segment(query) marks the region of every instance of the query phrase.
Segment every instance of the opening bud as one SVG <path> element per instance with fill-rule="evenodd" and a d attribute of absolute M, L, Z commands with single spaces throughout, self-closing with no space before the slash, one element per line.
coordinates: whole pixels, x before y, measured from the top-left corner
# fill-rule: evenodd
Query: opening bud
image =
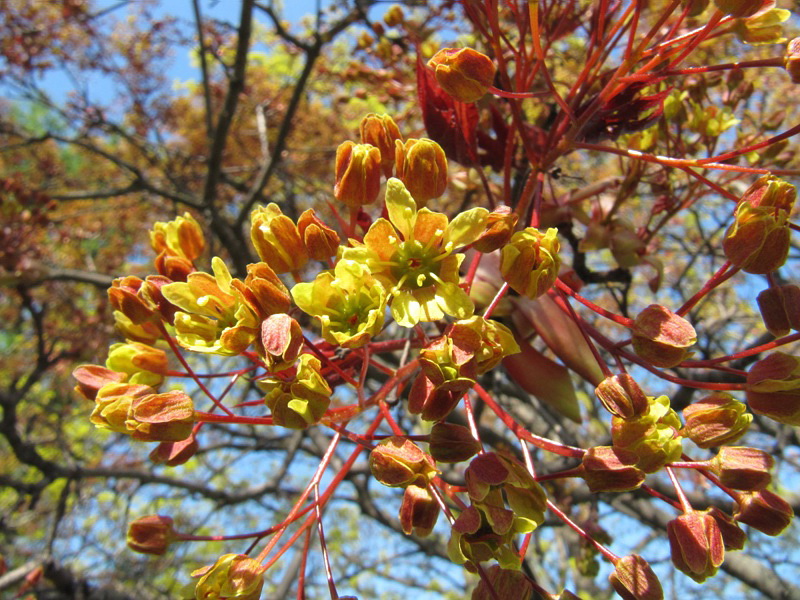
<path fill-rule="evenodd" d="M 340 241 L 339 235 L 316 216 L 314 209 L 308 209 L 300 215 L 297 223 L 298 231 L 303 241 L 310 259 L 319 260 L 325 260 L 336 254 Z"/>
<path fill-rule="evenodd" d="M 644 472 L 635 466 L 639 459 L 635 453 L 622 449 L 609 446 L 596 446 L 588 449 L 582 458 L 581 475 L 593 493 L 606 492 L 623 492 L 637 489 L 643 482 L 646 476 Z"/>
<path fill-rule="evenodd" d="M 800 287 L 792 284 L 786 284 L 768 288 L 759 293 L 757 300 L 761 316 L 768 331 L 777 338 L 786 335 L 792 330 L 800 330 Z"/>
<path fill-rule="evenodd" d="M 256 560 L 241 554 L 227 554 L 220 557 L 214 565 L 196 570 L 192 573 L 193 577 L 200 576 L 195 588 L 195 597 L 204 599 L 247 600 L 259 600 L 263 586 L 263 575 L 261 564 Z"/>
<path fill-rule="evenodd" d="M 204 235 L 201 228 L 197 222 L 188 212 L 168 222 L 157 222 L 150 233 L 151 245 L 157 254 L 167 253 L 167 255 L 179 257 L 186 260 L 190 263 L 200 256 L 205 246 Z"/>
<path fill-rule="evenodd" d="M 734 399 L 731 395 L 724 392 L 715 392 L 688 406 L 683 411 L 685 425 L 681 431 L 682 435 L 689 437 L 699 448 L 711 448 L 733 443 L 743 436 L 747 430 L 753 418 L 751 414 L 747 413 L 745 404 Z"/>
<path fill-rule="evenodd" d="M 622 418 L 632 418 L 640 416 L 648 411 L 648 399 L 636 381 L 627 372 L 607 377 L 596 387 L 596 394 L 606 409 L 612 414 Z"/>
<path fill-rule="evenodd" d="M 484 253 L 490 253 L 502 247 L 509 242 L 518 221 L 518 215 L 512 211 L 510 207 L 501 205 L 488 214 L 486 229 L 481 235 L 473 244 L 473 248 L 478 251 Z"/>
<path fill-rule="evenodd" d="M 452 48 L 444 48 L 435 54 L 428 62 L 428 66 L 433 69 L 436 80 L 443 90 L 457 100 L 468 103 L 477 101 L 487 93 L 488 89 L 493 83 L 496 71 L 496 67 L 489 57 L 471 48 L 456 49 Z"/>
<path fill-rule="evenodd" d="M 663 591 L 660 582 L 647 561 L 636 554 L 619 558 L 615 564 L 615 569 L 609 576 L 609 581 L 616 592 L 624 600 L 663 600 Z"/>
<path fill-rule="evenodd" d="M 259 353 L 272 372 L 284 370 L 290 367 L 301 353 L 304 341 L 302 330 L 298 322 L 287 314 L 279 313 L 270 316 L 261 323 L 261 330 L 257 346 Z"/>
<path fill-rule="evenodd" d="M 699 583 L 716 574 L 718 567 L 722 564 L 724 557 L 724 545 L 721 532 L 716 520 L 706 511 L 690 511 L 669 522 L 667 526 L 667 530 L 670 546 L 672 562 L 680 570 Z"/>
<path fill-rule="evenodd" d="M 733 489 L 752 491 L 765 488 L 771 481 L 770 471 L 774 465 L 774 459 L 764 451 L 749 447 L 739 447 L 723 446 L 718 453 L 709 463 L 710 468 L 718 475 L 722 484 Z"/>
<path fill-rule="evenodd" d="M 403 487 L 414 484 L 424 486 L 435 477 L 437 471 L 432 457 L 421 450 L 416 444 L 405 438 L 396 435 L 383 441 L 371 451 L 369 461 L 370 469 L 374 477 L 384 485 L 392 487 Z"/>
<path fill-rule="evenodd" d="M 401 180 L 419 208 L 424 207 L 429 200 L 440 197 L 445 191 L 448 180 L 448 171 L 447 160 L 444 151 L 438 143 L 426 138 L 420 139 L 409 139 L 402 143 L 399 139 L 395 143 L 395 155 L 396 177 Z"/>
<path fill-rule="evenodd" d="M 531 226 L 524 230 L 514 233 L 509 243 L 502 248 L 500 269 L 503 279 L 517 292 L 532 299 L 539 297 L 552 287 L 557 277 L 560 266 L 560 259 L 559 255 L 560 245 L 555 228 L 549 228 L 544 234 Z"/>
<path fill-rule="evenodd" d="M 173 528 L 173 519 L 167 516 L 151 515 L 134 520 L 129 526 L 126 538 L 128 547 L 133 551 L 146 554 L 161 555 L 165 554 L 169 544 L 178 538 Z"/>
<path fill-rule="evenodd" d="M 278 205 L 270 202 L 266 207 L 262 206 L 255 208 L 250 214 L 251 226 L 250 233 L 252 242 L 259 256 L 274 272 L 278 274 L 296 271 L 302 268 L 308 260 L 308 255 L 297 227 L 291 219 L 283 214 Z"/>
<path fill-rule="evenodd" d="M 334 197 L 354 210 L 364 205 L 374 203 L 380 190 L 381 166 L 381 151 L 371 144 L 357 144 L 348 140 L 339 145 L 336 152 Z"/>
<path fill-rule="evenodd" d="M 642 358 L 654 366 L 665 368 L 674 367 L 684 360 L 690 353 L 689 349 L 696 341 L 696 332 L 689 322 L 663 306 L 654 304 L 645 308 L 636 318 L 632 327 L 632 341 L 635 352 Z"/>
<path fill-rule="evenodd" d="M 750 526 L 767 535 L 774 536 L 779 535 L 790 525 L 794 512 L 790 504 L 778 495 L 766 490 L 760 490 L 755 492 L 743 492 L 737 499 L 738 506 L 734 516 L 735 520 Z"/>

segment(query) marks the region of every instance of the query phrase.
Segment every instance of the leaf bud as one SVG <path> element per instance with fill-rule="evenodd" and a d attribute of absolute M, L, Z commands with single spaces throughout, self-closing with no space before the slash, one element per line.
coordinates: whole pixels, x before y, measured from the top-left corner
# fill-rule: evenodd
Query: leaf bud
<path fill-rule="evenodd" d="M 477 240 L 473 244 L 473 248 L 478 251 L 484 253 L 490 253 L 502 247 L 509 242 L 518 221 L 518 215 L 507 206 L 501 205 L 489 213 L 485 230 Z"/>
<path fill-rule="evenodd" d="M 143 441 L 183 441 L 191 435 L 195 421 L 195 413 L 192 399 L 182 391 L 172 391 L 159 394 L 151 394 L 135 398 L 131 403 L 128 415 L 125 424 L 134 440 Z"/>
<path fill-rule="evenodd" d="M 481 443 L 473 437 L 472 432 L 466 427 L 448 422 L 438 422 L 433 425 L 429 439 L 429 450 L 436 462 L 455 463 L 469 460 L 481 450 Z"/>
<path fill-rule="evenodd" d="M 348 140 L 339 145 L 336 151 L 334 197 L 354 211 L 362 206 L 375 202 L 380 190 L 381 164 L 381 151 L 370 144 L 357 144 Z"/>
<path fill-rule="evenodd" d="M 654 366 L 665 368 L 674 367 L 684 360 L 690 353 L 689 349 L 696 341 L 697 337 L 694 329 L 688 321 L 663 306 L 654 304 L 645 308 L 636 318 L 631 329 L 633 347 L 637 355 Z"/>
<path fill-rule="evenodd" d="M 739 447 L 725 446 L 720 448 L 718 454 L 709 461 L 709 466 L 720 479 L 722 484 L 733 489 L 751 491 L 764 489 L 772 480 L 770 472 L 774 465 L 774 459 L 768 454 L 762 450 L 749 447 Z"/>
<path fill-rule="evenodd" d="M 149 453 L 149 459 L 155 464 L 162 464 L 173 467 L 184 464 L 195 455 L 199 447 L 196 437 L 193 433 L 187 438 L 183 440 L 172 442 L 161 442 Z"/>
<path fill-rule="evenodd" d="M 308 209 L 300 215 L 297 223 L 298 231 L 302 239 L 310 259 L 317 260 L 325 260 L 336 255 L 340 241 L 339 235 L 316 216 L 314 209 Z"/>
<path fill-rule="evenodd" d="M 692 510 L 667 523 L 667 532 L 670 545 L 672 562 L 678 569 L 699 583 L 716 574 L 718 567 L 722 564 L 724 557 L 724 545 L 721 532 L 716 520 L 707 512 Z"/>
<path fill-rule="evenodd" d="M 201 576 L 195 587 L 195 597 L 199 599 L 250 600 L 258 600 L 261 596 L 263 585 L 263 573 L 261 565 L 258 561 L 242 554 L 225 554 L 218 559 L 213 566 L 204 567 L 193 572 L 192 577 Z"/>
<path fill-rule="evenodd" d="M 663 591 L 660 582 L 647 561 L 637 554 L 621 557 L 614 563 L 615 569 L 609 576 L 609 581 L 616 592 L 624 600 L 663 600 Z"/>
<path fill-rule="evenodd" d="M 432 68 L 436 79 L 441 88 L 448 94 L 459 101 L 469 103 L 477 101 L 487 93 L 488 89 L 493 83 L 497 67 L 489 57 L 471 48 L 443 48 L 429 60 L 428 67 Z"/>
<path fill-rule="evenodd" d="M 739 522 L 750 526 L 766 535 L 775 536 L 780 535 L 789 525 L 794 515 L 791 505 L 778 495 L 767 490 L 761 490 L 753 492 L 742 492 L 737 499 L 737 508 L 734 514 L 734 519 Z"/>
<path fill-rule="evenodd" d="M 270 202 L 266 207 L 262 206 L 255 208 L 250 214 L 251 226 L 250 233 L 252 243 L 262 261 L 278 274 L 297 271 L 303 267 L 308 260 L 308 253 L 295 223 L 288 217 L 284 215 L 278 205 Z"/>
<path fill-rule="evenodd" d="M 747 430 L 752 420 L 752 415 L 746 412 L 745 404 L 734 399 L 730 394 L 723 392 L 715 392 L 686 407 L 683 411 L 685 425 L 681 431 L 682 435 L 689 437 L 699 448 L 711 448 L 733 443 L 742 437 Z"/>
<path fill-rule="evenodd" d="M 427 537 L 432 531 L 438 518 L 440 507 L 429 488 L 412 484 L 405 488 L 399 513 L 399 517 L 403 531 L 408 535 L 414 534 L 419 537 Z"/>
<path fill-rule="evenodd" d="M 419 208 L 424 207 L 429 200 L 440 197 L 445 192 L 448 180 L 448 169 L 447 160 L 444 151 L 438 143 L 426 138 L 419 139 L 408 139 L 404 143 L 399 140 L 395 140 L 395 157 L 396 177 L 401 180 Z"/>
<path fill-rule="evenodd" d="M 646 476 L 644 472 L 635 466 L 638 461 L 638 456 L 634 453 L 623 449 L 610 446 L 596 446 L 588 449 L 582 458 L 581 475 L 592 493 L 607 492 L 623 492 L 637 489 L 644 481 Z"/>
<path fill-rule="evenodd" d="M 777 338 L 786 335 L 792 330 L 800 330 L 800 287 L 793 284 L 771 286 L 757 295 L 757 301 L 762 318 L 768 331 Z"/>
<path fill-rule="evenodd" d="M 471 596 L 471 600 L 529 600 L 533 592 L 533 587 L 528 578 L 523 572 L 512 569 L 505 569 L 498 565 L 492 565 L 484 570 L 485 577 L 481 579 Z"/>
<path fill-rule="evenodd" d="M 383 173 L 387 179 L 392 177 L 395 164 L 396 141 L 402 142 L 402 136 L 397 125 L 390 115 L 370 113 L 363 118 L 359 125 L 360 136 L 363 144 L 368 144 L 375 147 L 380 151 L 381 165 Z"/>
<path fill-rule="evenodd" d="M 738 18 L 744 18 L 752 16 L 771 3 L 771 0 L 714 0 L 714 4 L 723 14 Z"/>
<path fill-rule="evenodd" d="M 788 42 L 786 52 L 784 56 L 784 66 L 790 76 L 793 83 L 800 83 L 800 37 L 796 37 Z"/>
<path fill-rule="evenodd" d="M 551 288 L 557 279 L 560 265 L 559 244 L 556 228 L 549 228 L 544 234 L 531 226 L 524 230 L 514 233 L 509 242 L 502 248 L 500 269 L 503 279 L 518 293 L 532 299 L 539 297 Z"/>
<path fill-rule="evenodd" d="M 640 416 L 647 412 L 649 403 L 646 396 L 636 381 L 627 373 L 620 374 L 606 377 L 595 389 L 596 394 L 606 409 L 612 414 L 622 418 L 632 418 Z"/>
<path fill-rule="evenodd" d="M 77 380 L 77 385 L 74 389 L 86 399 L 94 401 L 99 390 L 108 384 L 125 382 L 128 374 L 115 371 L 102 366 L 88 364 L 90 365 L 82 365 L 73 370 L 72 374 L 73 378 Z"/>
<path fill-rule="evenodd" d="M 371 451 L 369 461 L 370 469 L 374 477 L 384 485 L 392 487 L 404 487 L 412 484 L 424 486 L 437 474 L 434 462 L 431 456 L 421 450 L 418 446 L 408 439 L 398 436 L 393 436 L 383 441 Z"/>
<path fill-rule="evenodd" d="M 725 551 L 739 550 L 743 549 L 747 538 L 745 533 L 729 515 L 718 508 L 713 507 L 707 512 L 717 521 L 723 540 Z"/>
<path fill-rule="evenodd" d="M 261 323 L 257 346 L 259 354 L 273 372 L 284 370 L 290 367 L 299 356 L 302 350 L 304 342 L 302 329 L 297 321 L 284 312 L 270 316 Z"/>
<path fill-rule="evenodd" d="M 782 266 L 788 255 L 790 244 L 790 232 L 788 220 L 796 198 L 796 190 L 794 186 L 772 175 L 765 175 L 758 179 L 743 195 L 734 212 L 734 222 L 728 229 L 723 240 L 723 250 L 728 260 L 748 273 L 757 274 L 767 274 Z"/>
<path fill-rule="evenodd" d="M 166 516 L 150 515 L 137 519 L 130 523 L 126 538 L 128 547 L 133 551 L 146 554 L 159 555 L 165 554 L 170 543 L 176 540 L 177 536 L 173 526 L 173 519 Z"/>
<path fill-rule="evenodd" d="M 800 360 L 793 356 L 780 352 L 775 352 L 753 364 L 747 375 L 746 386 L 746 396 L 749 407 L 755 413 L 766 416 L 781 423 L 792 425 L 800 425 Z"/>

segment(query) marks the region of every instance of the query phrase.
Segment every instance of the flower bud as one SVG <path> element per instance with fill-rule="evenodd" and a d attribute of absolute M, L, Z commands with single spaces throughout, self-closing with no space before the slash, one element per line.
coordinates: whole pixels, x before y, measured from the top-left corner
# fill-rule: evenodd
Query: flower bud
<path fill-rule="evenodd" d="M 265 207 L 261 206 L 251 211 L 251 240 L 261 260 L 266 263 L 278 274 L 296 271 L 302 268 L 308 260 L 308 254 L 302 240 L 297 227 L 291 219 L 283 214 L 278 205 L 273 202 Z"/>
<path fill-rule="evenodd" d="M 273 373 L 289 368 L 300 355 L 304 343 L 303 332 L 298 322 L 287 314 L 279 313 L 270 316 L 261 323 L 260 333 L 257 346 L 259 354 Z"/>
<path fill-rule="evenodd" d="M 534 228 L 529 227 L 524 230 L 514 233 L 509 243 L 502 248 L 500 270 L 504 280 L 517 292 L 532 299 L 539 297 L 552 287 L 557 278 L 560 265 L 560 259 L 559 254 L 560 246 L 555 228 L 549 228 L 545 234 Z"/>
<path fill-rule="evenodd" d="M 240 600 L 259 600 L 263 586 L 263 574 L 261 565 L 258 561 L 241 554 L 227 554 L 220 557 L 214 565 L 196 570 L 192 573 L 192 577 L 201 576 L 195 587 L 195 597 L 199 599 Z"/>
<path fill-rule="evenodd" d="M 665 368 L 674 367 L 684 360 L 690 353 L 688 348 L 696 342 L 696 334 L 694 329 L 688 321 L 662 306 L 653 304 L 645 308 L 636 318 L 631 329 L 633 348 L 639 356 L 654 366 Z"/>
<path fill-rule="evenodd" d="M 313 209 L 308 209 L 300 215 L 297 223 L 298 231 L 302 239 L 310 259 L 317 260 L 325 260 L 336 255 L 340 240 L 338 234 L 317 217 Z"/>
<path fill-rule="evenodd" d="M 396 435 L 383 441 L 371 451 L 369 461 L 370 469 L 374 477 L 384 485 L 392 487 L 404 487 L 412 484 L 425 486 L 437 473 L 433 459 L 410 440 Z"/>
<path fill-rule="evenodd" d="M 714 4 L 723 14 L 738 18 L 744 18 L 749 17 L 755 14 L 771 2 L 768 0 L 714 0 Z"/>
<path fill-rule="evenodd" d="M 265 318 L 275 314 L 287 313 L 291 307 L 291 298 L 287 289 L 281 280 L 271 268 L 264 261 L 247 265 L 247 275 L 243 283 L 238 280 L 231 280 L 231 286 L 240 292 L 252 310 L 261 318 Z"/>
<path fill-rule="evenodd" d="M 404 23 L 405 17 L 404 13 L 401 6 L 395 4 L 388 9 L 384 15 L 384 22 L 390 27 L 395 27 Z"/>
<path fill-rule="evenodd" d="M 646 474 L 635 466 L 638 461 L 638 456 L 634 453 L 623 449 L 606 446 L 596 446 L 588 449 L 582 458 L 581 475 L 592 493 L 607 492 L 624 492 L 636 489 L 644 482 Z"/>
<path fill-rule="evenodd" d="M 168 366 L 168 360 L 166 354 L 163 350 L 144 344 L 135 342 L 113 344 L 109 349 L 109 354 L 105 365 L 111 370 L 128 374 L 128 383 L 141 384 L 157 387 L 163 382 Z"/>
<path fill-rule="evenodd" d="M 170 543 L 178 538 L 173 528 L 173 519 L 167 516 L 151 515 L 134 520 L 129 526 L 126 538 L 128 547 L 135 552 L 157 555 L 164 555 Z"/>
<path fill-rule="evenodd" d="M 489 213 L 485 231 L 481 235 L 473 244 L 473 248 L 478 251 L 484 253 L 490 253 L 502 247 L 509 242 L 518 221 L 518 215 L 507 206 L 503 205 L 496 208 Z"/>
<path fill-rule="evenodd" d="M 135 441 L 183 441 L 191 435 L 195 421 L 195 414 L 192 399 L 182 391 L 172 391 L 165 393 L 148 395 L 135 398 L 131 403 L 128 415 L 125 424 Z"/>
<path fill-rule="evenodd" d="M 800 37 L 797 37 L 788 42 L 786 52 L 784 56 L 784 66 L 790 76 L 793 83 L 800 83 Z"/>
<path fill-rule="evenodd" d="M 128 317 L 133 324 L 139 325 L 148 321 L 153 317 L 155 307 L 151 305 L 143 298 L 138 295 L 138 292 L 144 282 L 141 278 L 131 276 L 121 278 L 117 278 L 112 281 L 112 285 L 108 290 L 109 301 L 113 308 Z"/>
<path fill-rule="evenodd" d="M 320 372 L 321 366 L 320 360 L 308 353 L 300 356 L 295 375 L 292 379 L 271 377 L 257 381 L 257 385 L 265 394 L 264 400 L 271 411 L 274 424 L 293 429 L 303 429 L 318 422 L 328 409 L 332 391 Z"/>
<path fill-rule="evenodd" d="M 356 144 L 351 141 L 345 141 L 337 147 L 335 166 L 335 176 L 334 197 L 355 211 L 362 206 L 375 202 L 380 190 L 381 162 L 381 153 L 379 149 L 369 144 Z"/>
<path fill-rule="evenodd" d="M 606 377 L 595 389 L 596 394 L 606 409 L 614 415 L 624 418 L 632 418 L 640 416 L 648 410 L 648 402 L 647 398 L 636 381 L 627 372 L 617 375 Z"/>
<path fill-rule="evenodd" d="M 760 313 L 768 331 L 777 338 L 786 335 L 793 329 L 800 330 L 800 287 L 791 284 L 768 287 L 760 293 L 757 298 Z"/>
<path fill-rule="evenodd" d="M 99 390 L 108 384 L 115 383 L 121 383 L 127 380 L 127 374 L 118 372 L 98 365 L 81 365 L 74 370 L 72 375 L 78 383 L 74 389 L 85 398 L 88 400 L 94 401 Z"/>
<path fill-rule="evenodd" d="M 511 569 L 505 569 L 498 565 L 493 565 L 483 570 L 486 577 L 481 579 L 471 596 L 471 600 L 529 600 L 533 592 L 533 587 L 526 575 L 520 571 Z"/>
<path fill-rule="evenodd" d="M 89 419 L 96 427 L 119 433 L 130 433 L 126 423 L 131 405 L 134 400 L 141 397 L 153 394 L 154 390 L 150 386 L 125 383 L 111 383 L 102 387 L 97 393 L 95 399 L 95 407 Z"/>
<path fill-rule="evenodd" d="M 796 190 L 794 186 L 772 175 L 765 175 L 760 178 L 745 192 L 734 213 L 734 223 L 728 228 L 723 241 L 723 250 L 728 260 L 748 273 L 759 274 L 769 273 L 782 266 L 788 255 L 790 244 L 790 232 L 788 220 L 796 198 Z"/>
<path fill-rule="evenodd" d="M 447 159 L 443 150 L 438 143 L 426 138 L 420 139 L 409 139 L 402 143 L 399 139 L 395 143 L 395 155 L 396 177 L 401 180 L 415 201 L 418 208 L 424 207 L 430 199 L 437 198 L 445 192 L 448 180 L 448 172 Z"/>
<path fill-rule="evenodd" d="M 609 576 L 609 581 L 616 592 L 624 600 L 663 600 L 663 591 L 660 582 L 647 561 L 638 555 L 633 554 L 616 560 L 614 571 Z"/>
<path fill-rule="evenodd" d="M 737 499 L 737 509 L 733 516 L 735 520 L 750 526 L 767 535 L 774 536 L 780 535 L 790 524 L 794 513 L 792 507 L 781 497 L 767 490 L 741 493 Z"/>
<path fill-rule="evenodd" d="M 735 400 L 731 395 L 724 392 L 715 392 L 686 407 L 683 411 L 685 423 L 681 433 L 692 440 L 699 448 L 711 448 L 733 443 L 743 436 L 752 420 L 752 415 L 746 412 L 746 406 L 742 403 Z"/>
<path fill-rule="evenodd" d="M 656 472 L 666 464 L 679 460 L 682 453 L 682 438 L 677 434 L 680 427 L 680 421 L 677 415 L 670 407 L 669 399 L 665 396 L 649 399 L 648 413 L 633 419 L 612 418 L 612 438 L 614 447 L 635 453 L 639 459 L 635 466 L 647 473 Z"/>
<path fill-rule="evenodd" d="M 775 352 L 755 363 L 747 374 L 746 391 L 747 402 L 751 410 L 755 413 L 763 415 L 779 422 L 791 425 L 800 425 L 800 360 L 793 356 L 780 352 Z"/>
<path fill-rule="evenodd" d="M 146 277 L 138 292 L 139 296 L 148 304 L 154 306 L 159 313 L 161 318 L 169 324 L 173 324 L 175 314 L 179 309 L 164 297 L 162 290 L 164 286 L 173 283 L 172 279 L 159 275 L 151 275 Z"/>
<path fill-rule="evenodd" d="M 724 559 L 724 545 L 721 532 L 716 520 L 707 512 L 693 511 L 684 514 L 669 522 L 667 526 L 667 531 L 673 564 L 680 570 L 699 583 L 714 575 Z"/>
<path fill-rule="evenodd" d="M 361 120 L 359 127 L 362 144 L 368 144 L 375 147 L 380 151 L 381 165 L 384 174 L 387 179 L 392 177 L 395 164 L 396 140 L 402 142 L 402 136 L 397 125 L 390 115 L 379 115 L 371 112 Z"/>
<path fill-rule="evenodd" d="M 720 448 L 718 454 L 709 462 L 709 466 L 719 478 L 723 485 L 734 489 L 751 491 L 763 489 L 772 481 L 770 471 L 774 465 L 774 459 L 764 451 L 749 447 L 737 447 L 725 446 Z"/>
<path fill-rule="evenodd" d="M 471 48 L 444 48 L 435 54 L 428 62 L 428 66 L 433 69 L 436 80 L 443 90 L 458 101 L 469 103 L 477 101 L 487 93 L 489 87 L 493 84 L 496 68 L 492 60 L 487 56 Z"/>
<path fill-rule="evenodd" d="M 187 259 L 162 252 L 155 259 L 154 264 L 159 274 L 173 282 L 185 282 L 190 274 L 195 271 L 193 263 Z"/>
<path fill-rule="evenodd" d="M 419 537 L 427 537 L 432 531 L 438 518 L 440 507 L 429 488 L 411 484 L 405 489 L 399 513 L 400 520 L 403 531 L 408 535 L 414 534 Z"/>
<path fill-rule="evenodd" d="M 730 516 L 716 507 L 712 507 L 708 512 L 717 522 L 723 539 L 724 547 L 725 551 L 739 550 L 743 549 L 747 538 L 745 533 Z"/>
<path fill-rule="evenodd" d="M 436 462 L 455 463 L 469 460 L 481 450 L 481 443 L 474 438 L 471 432 L 467 427 L 445 422 L 440 422 L 433 425 L 429 439 L 429 450 Z"/>
<path fill-rule="evenodd" d="M 188 212 L 169 222 L 156 222 L 150 234 L 151 244 L 155 252 L 159 254 L 165 251 L 168 255 L 177 256 L 192 262 L 199 257 L 205 246 L 204 236 L 201 228 L 197 222 Z"/>
<path fill-rule="evenodd" d="M 184 464 L 195 455 L 199 447 L 196 437 L 194 434 L 183 440 L 172 442 L 161 442 L 149 453 L 149 459 L 155 464 L 163 464 L 169 466 L 178 466 Z"/>

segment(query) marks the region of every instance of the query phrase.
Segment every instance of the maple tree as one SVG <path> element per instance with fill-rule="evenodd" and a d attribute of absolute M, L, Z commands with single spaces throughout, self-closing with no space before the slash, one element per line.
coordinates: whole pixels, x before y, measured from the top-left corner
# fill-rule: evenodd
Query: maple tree
<path fill-rule="evenodd" d="M 230 23 L 204 16 L 202 1 L 193 0 L 191 21 L 163 15 L 155 1 L 100 7 L 82 0 L 41 3 L 3 2 L 2 82 L 17 101 L 2 107 L 1 278 L 3 286 L 2 448 L 4 589 L 61 596 L 232 598 L 405 596 L 414 588 L 433 597 L 513 598 L 662 597 L 662 590 L 723 593 L 741 584 L 751 597 L 800 597 L 792 578 L 796 467 L 798 298 L 792 214 L 800 165 L 795 147 L 800 52 L 788 11 L 769 1 L 445 1 L 420 7 L 337 1 L 297 24 L 286 23 L 273 3 L 244 0 Z M 175 92 L 166 79 L 165 58 L 173 48 L 193 48 L 199 76 Z M 67 72 L 76 86 L 64 99 L 47 92 L 46 75 Z M 92 90 L 97 77 L 113 79 L 115 95 L 100 100 Z"/>

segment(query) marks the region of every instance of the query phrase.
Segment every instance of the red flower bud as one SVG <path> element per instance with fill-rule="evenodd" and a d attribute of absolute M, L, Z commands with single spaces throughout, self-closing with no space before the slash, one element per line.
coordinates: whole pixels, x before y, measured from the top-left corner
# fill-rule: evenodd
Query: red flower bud
<path fill-rule="evenodd" d="M 721 532 L 716 520 L 708 512 L 690 511 L 669 522 L 667 526 L 667 531 L 670 545 L 672 561 L 677 568 L 699 583 L 714 575 L 724 559 L 724 545 Z"/>
<path fill-rule="evenodd" d="M 478 251 L 484 253 L 492 252 L 500 248 L 509 242 L 518 221 L 518 215 L 507 206 L 503 205 L 496 208 L 489 213 L 485 230 L 478 239 L 473 244 L 473 248 Z"/>
<path fill-rule="evenodd" d="M 288 369 L 299 356 L 302 350 L 304 342 L 302 330 L 298 322 L 286 313 L 278 313 L 270 316 L 261 323 L 261 330 L 257 345 L 258 352 L 272 372 Z"/>
<path fill-rule="evenodd" d="M 746 394 L 749 407 L 754 412 L 768 417 L 779 422 L 791 425 L 800 425 L 800 361 L 793 356 L 780 352 L 775 352 L 754 364 L 748 372 L 746 386 Z"/>
<path fill-rule="evenodd" d="M 429 450 L 436 462 L 456 463 L 468 460 L 478 453 L 482 449 L 479 441 L 475 439 L 468 428 L 451 423 L 440 422 L 434 424 L 431 431 L 429 441 Z"/>
<path fill-rule="evenodd" d="M 336 254 L 340 241 L 338 234 L 317 217 L 313 209 L 308 209 L 302 213 L 298 220 L 297 225 L 299 233 L 302 238 L 307 251 L 309 258 L 316 260 L 325 260 Z"/>
<path fill-rule="evenodd" d="M 716 507 L 712 507 L 708 512 L 717 522 L 722 536 L 725 550 L 743 550 L 747 537 L 745 533 L 736 523 L 731 517 Z"/>
<path fill-rule="evenodd" d="M 709 463 L 711 468 L 719 477 L 722 484 L 733 489 L 752 491 L 765 488 L 771 481 L 770 471 L 774 465 L 774 459 L 764 451 L 755 448 L 723 446 L 718 453 Z"/>
<path fill-rule="evenodd" d="M 437 473 L 433 459 L 410 440 L 398 436 L 394 436 L 382 442 L 372 450 L 369 460 L 370 469 L 374 477 L 384 485 L 394 487 L 403 487 L 413 484 L 425 486 Z"/>
<path fill-rule="evenodd" d="M 800 286 L 788 284 L 771 287 L 764 290 L 757 297 L 758 306 L 767 330 L 774 336 L 779 337 L 786 335 L 793 329 L 800 330 Z"/>
<path fill-rule="evenodd" d="M 634 349 L 638 355 L 652 365 L 665 368 L 674 367 L 684 360 L 690 353 L 688 348 L 696 342 L 696 334 L 694 329 L 688 321 L 662 306 L 653 304 L 645 308 L 636 318 L 632 327 L 632 340 Z"/>
<path fill-rule="evenodd" d="M 477 101 L 484 96 L 493 82 L 496 71 L 496 67 L 489 57 L 471 48 L 456 49 L 452 48 L 445 48 L 436 53 L 428 62 L 428 66 L 434 69 L 435 78 L 443 90 L 457 100 L 468 103 Z"/>
<path fill-rule="evenodd" d="M 646 474 L 635 466 L 639 459 L 637 455 L 623 449 L 606 446 L 596 446 L 588 449 L 582 460 L 581 475 L 593 493 L 604 492 L 624 492 L 636 489 L 644 482 Z"/>
<path fill-rule="evenodd" d="M 520 571 L 511 569 L 505 569 L 498 565 L 492 565 L 484 570 L 485 576 L 479 583 L 471 595 L 471 600 L 529 600 L 533 592 L 533 587 L 526 575 Z"/>
<path fill-rule="evenodd" d="M 615 569 L 609 577 L 609 581 L 616 592 L 624 600 L 663 600 L 663 591 L 660 582 L 647 561 L 636 554 L 619 558 L 615 564 Z"/>
<path fill-rule="evenodd" d="M 640 416 L 647 412 L 649 404 L 646 396 L 636 381 L 627 373 L 606 377 L 596 388 L 595 393 L 608 411 L 615 415 L 626 419 Z"/>
<path fill-rule="evenodd" d="M 133 551 L 147 554 L 164 555 L 171 542 L 178 538 L 173 528 L 173 518 L 157 515 L 150 515 L 134 520 L 129 526 L 127 534 L 127 545 Z"/>
<path fill-rule="evenodd" d="M 369 144 L 356 144 L 351 141 L 344 141 L 336 150 L 334 197 L 352 209 L 357 209 L 364 205 L 373 203 L 377 198 L 380 188 L 381 166 L 381 153 L 379 149 Z"/>
<path fill-rule="evenodd" d="M 737 499 L 738 506 L 734 516 L 734 520 L 748 525 L 761 532 L 771 536 L 776 536 L 782 533 L 790 524 L 794 513 L 792 507 L 781 497 L 767 490 L 762 490 L 754 492 L 743 492 Z"/>
<path fill-rule="evenodd" d="M 74 370 L 72 374 L 79 384 L 74 389 L 88 400 L 94 401 L 99 390 L 106 385 L 112 383 L 121 383 L 127 380 L 127 374 L 119 372 L 97 365 L 82 365 Z"/>
<path fill-rule="evenodd" d="M 438 503 L 428 488 L 415 485 L 410 485 L 405 489 L 399 515 L 400 521 L 404 532 L 408 535 L 414 534 L 420 537 L 427 537 L 432 531 L 438 518 L 440 508 Z"/>
<path fill-rule="evenodd" d="M 196 437 L 193 434 L 184 440 L 173 442 L 161 442 L 150 452 L 149 457 L 154 464 L 164 464 L 168 466 L 178 466 L 184 464 L 195 455 L 199 447 Z"/>
<path fill-rule="evenodd" d="M 186 439 L 191 435 L 195 420 L 194 406 L 190 397 L 181 391 L 174 391 L 160 394 L 151 394 L 133 399 L 125 424 L 131 434 L 133 439 L 141 441 L 178 441 Z"/>
<path fill-rule="evenodd" d="M 752 420 L 752 415 L 746 412 L 746 406 L 742 403 L 737 401 L 729 394 L 722 392 L 715 392 L 688 406 L 683 411 L 685 425 L 680 434 L 687 436 L 700 448 L 711 448 L 733 443 L 743 436 Z"/>

